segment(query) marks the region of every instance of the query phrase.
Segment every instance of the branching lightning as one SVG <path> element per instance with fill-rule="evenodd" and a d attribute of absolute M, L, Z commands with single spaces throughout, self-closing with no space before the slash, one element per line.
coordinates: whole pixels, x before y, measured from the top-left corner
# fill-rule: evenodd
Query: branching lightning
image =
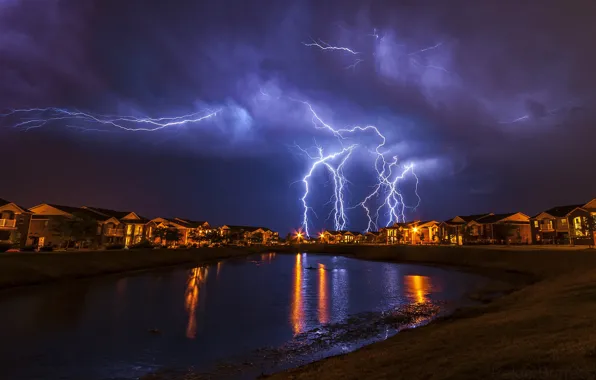
<path fill-rule="evenodd" d="M 122 130 L 130 132 L 152 132 L 171 127 L 197 123 L 215 116 L 222 110 L 207 110 L 179 116 L 155 118 L 113 115 L 104 115 L 84 112 L 76 110 L 70 110 L 62 108 L 49 107 L 43 108 L 15 109 L 5 114 L 0 114 L 4 118 L 15 117 L 18 121 L 12 127 L 28 131 L 45 126 L 49 123 L 59 121 L 68 123 L 75 122 L 81 125 L 76 126 L 68 125 L 68 127 L 79 129 L 85 131 L 95 131 L 104 132 L 113 129 Z M 99 129 L 86 128 L 90 125 L 95 125 L 103 128 Z"/>
<path fill-rule="evenodd" d="M 351 128 L 336 129 L 322 120 L 310 103 L 291 99 L 306 104 L 312 115 L 312 122 L 316 128 L 329 130 L 338 140 L 342 149 L 330 154 L 325 154 L 320 146 L 316 146 L 318 155 L 312 156 L 305 149 L 299 148 L 313 161 L 309 170 L 302 180 L 304 184 L 304 192 L 301 198 L 303 209 L 302 229 L 309 237 L 309 213 L 312 209 L 308 204 L 308 196 L 312 187 L 310 180 L 314 172 L 320 165 L 327 168 L 333 179 L 332 214 L 334 218 L 334 226 L 336 230 L 344 230 L 348 224 L 346 210 L 361 207 L 366 213 L 368 220 L 366 231 L 379 228 L 379 216 L 384 211 L 388 218 L 386 226 L 396 222 L 405 221 L 405 210 L 407 206 L 400 188 L 400 182 L 405 179 L 407 174 L 411 174 L 416 180 L 415 193 L 418 201 L 414 208 L 418 207 L 420 200 L 418 193 L 418 178 L 415 173 L 413 163 L 400 168 L 396 155 L 392 157 L 391 161 L 387 161 L 383 149 L 386 143 L 386 138 L 377 127 L 370 125 L 362 127 L 358 126 Z M 343 170 L 353 151 L 362 145 L 355 144 L 344 146 L 345 139 L 358 133 L 366 133 L 371 132 L 378 137 L 379 142 L 372 153 L 375 155 L 374 168 L 377 176 L 377 180 L 371 193 L 355 206 L 346 207 L 345 194 L 347 181 Z M 372 211 L 371 209 L 376 202 L 381 197 L 382 203 Z M 334 161 L 340 162 L 333 167 Z"/>
<path fill-rule="evenodd" d="M 442 46 L 444 42 L 438 42 L 436 44 L 419 49 L 406 54 L 410 63 L 415 66 L 426 69 L 438 70 L 448 74 L 453 74 L 444 67 L 432 64 L 424 64 L 420 63 L 419 58 L 424 53 L 438 48 Z M 344 51 L 356 55 L 361 54 L 348 47 L 342 46 L 333 46 L 321 40 L 317 41 L 314 40 L 310 43 L 303 43 L 303 45 L 310 47 L 316 47 L 322 50 L 335 50 Z M 381 41 L 385 37 L 379 35 L 379 31 L 375 28 L 372 33 L 367 35 Z M 363 59 L 358 59 L 346 67 L 346 69 L 355 69 L 358 64 L 364 61 Z"/>
<path fill-rule="evenodd" d="M 361 54 L 349 48 L 340 46 L 333 46 L 321 40 L 315 41 L 313 39 L 311 43 L 304 43 L 302 44 L 308 47 L 316 47 L 322 50 L 335 50 L 344 51 L 354 55 L 356 55 Z"/>

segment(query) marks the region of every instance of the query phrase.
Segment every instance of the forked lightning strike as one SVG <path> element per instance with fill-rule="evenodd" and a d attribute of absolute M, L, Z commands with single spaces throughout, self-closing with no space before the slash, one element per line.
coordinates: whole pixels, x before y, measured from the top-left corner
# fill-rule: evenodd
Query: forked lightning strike
<path fill-rule="evenodd" d="M 83 112 L 76 110 L 72 111 L 61 108 L 50 107 L 46 108 L 15 109 L 5 114 L 0 114 L 4 118 L 14 117 L 19 121 L 12 126 L 27 131 L 45 126 L 47 124 L 55 121 L 76 122 L 83 125 L 76 126 L 68 125 L 68 127 L 79 129 L 83 131 L 107 131 L 113 128 L 131 132 L 154 132 L 165 128 L 197 123 L 215 116 L 222 110 L 205 110 L 181 116 L 156 118 L 112 115 L 105 115 Z M 96 125 L 109 128 L 99 129 L 85 128 L 89 125 Z M 149 127 L 142 126 L 149 125 Z"/>
<path fill-rule="evenodd" d="M 354 55 L 356 55 L 360 54 L 360 53 L 346 47 L 337 46 L 333 46 L 321 40 L 318 41 L 318 42 L 314 40 L 313 39 L 311 43 L 304 43 L 302 44 L 308 47 L 316 47 L 322 50 L 335 50 L 344 51 Z"/>
<path fill-rule="evenodd" d="M 311 186 L 309 180 L 318 166 L 324 165 L 332 175 L 334 188 L 332 198 L 335 230 L 344 230 L 348 224 L 346 210 L 361 207 L 365 210 L 368 220 L 367 231 L 378 228 L 380 214 L 384 209 L 388 217 L 387 226 L 395 222 L 405 221 L 405 210 L 407 206 L 399 185 L 401 180 L 404 180 L 409 172 L 416 180 L 415 193 L 419 201 L 414 208 L 418 207 L 420 200 L 418 193 L 418 179 L 414 171 L 414 165 L 410 164 L 402 168 L 400 173 L 397 156 L 393 156 L 392 161 L 388 162 L 385 158 L 385 154 L 382 150 L 387 140 L 377 127 L 371 125 L 363 127 L 359 126 L 351 128 L 336 129 L 322 120 L 309 102 L 299 101 L 307 106 L 312 114 L 312 121 L 316 128 L 329 130 L 339 141 L 342 148 L 337 152 L 325 156 L 322 148 L 317 146 L 319 156 L 311 156 L 306 150 L 299 148 L 304 152 L 314 161 L 306 175 L 302 181 L 305 187 L 304 193 L 301 199 L 303 206 L 303 216 L 302 229 L 309 237 L 309 213 L 310 207 L 307 200 Z M 343 172 L 343 168 L 353 151 L 361 145 L 353 144 L 347 147 L 342 144 L 349 134 L 373 132 L 380 140 L 373 153 L 376 157 L 374 163 L 374 168 L 377 175 L 377 181 L 372 191 L 363 201 L 352 207 L 346 207 L 344 193 L 348 182 Z M 377 197 L 384 197 L 381 205 L 373 213 L 370 209 Z M 340 162 L 335 168 L 332 164 L 337 157 L 342 157 Z"/>

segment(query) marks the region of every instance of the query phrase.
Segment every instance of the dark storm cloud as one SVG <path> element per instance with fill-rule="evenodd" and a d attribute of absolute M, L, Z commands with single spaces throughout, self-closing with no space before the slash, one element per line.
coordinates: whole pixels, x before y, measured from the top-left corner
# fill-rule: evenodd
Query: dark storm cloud
<path fill-rule="evenodd" d="M 151 134 L 127 136 L 104 134 L 95 138 L 94 144 L 112 144 L 114 140 L 130 142 L 130 149 L 166 157 L 172 150 L 188 157 L 269 157 L 298 171 L 288 176 L 298 180 L 302 171 L 292 144 L 335 143 L 324 131 L 314 129 L 309 112 L 299 100 L 308 100 L 325 120 L 335 126 L 376 125 L 388 136 L 388 150 L 403 160 L 416 162 L 421 174 L 423 203 L 420 216 L 446 218 L 450 213 L 510 208 L 534 211 L 553 202 L 581 201 L 596 192 L 595 179 L 586 180 L 585 165 L 595 161 L 594 100 L 596 52 L 590 48 L 596 5 L 589 1 L 562 2 L 553 0 L 537 2 L 346 1 L 310 2 L 250 1 L 182 2 L 138 1 L 5 1 L 0 1 L 0 100 L 5 107 L 59 106 L 74 107 L 100 112 L 158 116 L 192 112 L 205 107 L 225 110 L 215 121 Z M 302 45 L 319 39 L 333 45 L 347 46 L 360 54 L 323 50 Z M 582 186 L 563 191 L 553 189 L 554 176 Z M 269 188 L 255 183 L 265 193 L 289 192 L 286 188 Z M 292 221 L 288 219 L 271 220 L 285 230 Z M 533 195 L 534 189 L 546 186 L 553 192 Z M 66 133 L 60 125 L 52 125 L 57 135 Z M 365 143 L 374 146 L 374 136 L 364 136 Z M 565 159 L 550 161 L 554 154 Z M 362 153 L 358 160 L 371 159 Z M 270 176 L 280 176 L 271 168 Z"/>

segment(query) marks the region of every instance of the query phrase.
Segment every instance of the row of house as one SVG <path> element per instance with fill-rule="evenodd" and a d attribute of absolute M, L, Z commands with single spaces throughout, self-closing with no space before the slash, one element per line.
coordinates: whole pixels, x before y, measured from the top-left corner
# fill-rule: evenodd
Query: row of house
<path fill-rule="evenodd" d="M 15 203 L 0 198 L 0 243 L 8 243 L 20 247 L 56 247 L 68 248 L 72 245 L 87 248 L 118 246 L 128 247 L 147 242 L 154 244 L 173 246 L 181 246 L 202 245 L 214 242 L 222 242 L 240 244 L 268 244 L 277 243 L 278 233 L 263 227 L 225 225 L 216 228 L 205 221 L 198 221 L 182 218 L 157 218 L 149 219 L 130 211 L 119 211 L 89 206 L 75 207 L 44 203 L 30 208 L 26 208 Z"/>
<path fill-rule="evenodd" d="M 471 215 L 459 215 L 445 221 L 432 220 L 397 223 L 375 232 L 362 233 L 351 231 L 323 231 L 319 236 L 319 242 L 331 244 L 361 243 L 382 244 L 453 244 L 457 245 L 470 244 L 557 244 L 594 245 L 596 241 L 596 198 L 586 203 L 554 207 L 531 217 L 521 212 L 517 212 L 498 214 L 490 213 Z"/>

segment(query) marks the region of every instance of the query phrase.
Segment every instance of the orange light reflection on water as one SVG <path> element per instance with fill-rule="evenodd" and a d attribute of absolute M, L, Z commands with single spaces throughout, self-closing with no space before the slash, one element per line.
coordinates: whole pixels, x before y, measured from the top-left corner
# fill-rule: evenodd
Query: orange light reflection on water
<path fill-rule="evenodd" d="M 409 275 L 405 277 L 405 283 L 406 289 L 408 296 L 414 300 L 419 303 L 425 303 L 429 302 L 428 295 L 430 292 L 432 287 L 431 280 L 429 277 L 417 275 Z"/>
<path fill-rule="evenodd" d="M 304 314 L 302 292 L 302 259 L 301 254 L 297 254 L 295 260 L 293 290 L 292 308 L 291 321 L 293 328 L 294 334 L 297 334 L 301 332 L 304 325 Z"/>
<path fill-rule="evenodd" d="M 187 286 L 185 294 L 185 308 L 189 315 L 186 332 L 186 337 L 193 340 L 196 336 L 197 327 L 196 312 L 198 305 L 200 289 L 201 285 L 205 283 L 208 273 L 208 269 L 205 267 L 192 268 L 187 281 Z"/>
<path fill-rule="evenodd" d="M 324 324 L 328 323 L 329 319 L 328 299 L 327 280 L 327 272 L 324 264 L 319 264 L 319 270 L 318 268 L 319 276 L 319 283 L 318 306 L 318 311 L 319 323 Z"/>

